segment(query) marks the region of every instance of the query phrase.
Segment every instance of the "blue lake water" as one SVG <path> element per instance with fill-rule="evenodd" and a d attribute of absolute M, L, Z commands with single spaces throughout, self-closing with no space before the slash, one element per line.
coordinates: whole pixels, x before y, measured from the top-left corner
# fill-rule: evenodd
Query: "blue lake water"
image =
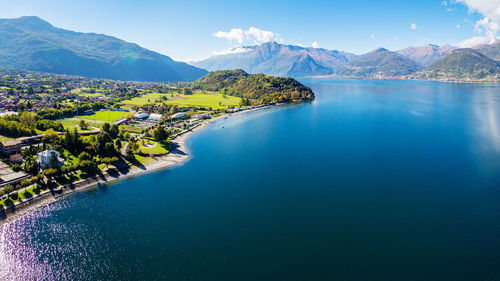
<path fill-rule="evenodd" d="M 183 166 L 130 179 L 101 188 L 76 194 L 0 228 L 0 280 L 500 280 L 500 84 L 451 84 L 415 81 L 304 80 L 316 93 L 316 100 L 308 104 L 283 106 L 240 115 L 217 121 L 187 140 L 194 157 Z"/>

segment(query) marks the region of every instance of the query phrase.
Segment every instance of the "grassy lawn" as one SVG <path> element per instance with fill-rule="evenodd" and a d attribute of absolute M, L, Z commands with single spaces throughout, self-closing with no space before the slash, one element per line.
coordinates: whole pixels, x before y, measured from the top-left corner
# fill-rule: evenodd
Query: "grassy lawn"
<path fill-rule="evenodd" d="M 79 116 L 78 118 L 80 119 L 91 120 L 101 121 L 112 122 L 122 118 L 128 115 L 131 112 L 112 111 L 107 110 L 103 111 L 99 111 L 94 114 L 90 115 Z"/>
<path fill-rule="evenodd" d="M 125 130 L 133 133 L 141 133 L 143 129 L 143 128 L 135 126 L 122 126 Z"/>
<path fill-rule="evenodd" d="M 154 160 L 154 159 L 148 156 L 135 155 L 135 159 L 140 163 L 143 165 L 146 165 L 156 160 Z"/>
<path fill-rule="evenodd" d="M 238 106 L 240 102 L 241 98 L 230 96 L 225 96 L 225 97 L 221 94 L 216 93 L 204 94 L 198 94 L 186 95 L 178 95 L 164 102 L 170 104 L 174 104 L 182 106 L 204 107 L 206 108 L 211 107 L 212 109 L 216 109 L 225 108 L 229 106 Z"/>
<path fill-rule="evenodd" d="M 73 131 L 74 129 L 75 128 L 80 131 L 81 129 L 78 125 L 71 123 L 61 122 L 64 128 L 70 130 L 68 131 Z"/>
<path fill-rule="evenodd" d="M 0 143 L 2 141 L 11 140 L 12 138 L 0 135 Z"/>
<path fill-rule="evenodd" d="M 166 154 L 169 152 L 168 149 L 168 143 L 162 143 L 152 142 L 148 142 L 153 146 L 151 147 L 141 146 L 140 149 L 143 154 Z"/>
<path fill-rule="evenodd" d="M 123 101 L 124 107 L 141 106 L 148 104 L 153 104 L 157 102 L 164 102 L 167 104 L 174 104 L 187 107 L 191 106 L 196 107 L 202 107 L 216 109 L 225 108 L 229 106 L 238 106 L 241 99 L 237 97 L 229 96 L 224 96 L 218 93 L 207 93 L 203 94 L 199 92 L 191 95 L 174 94 L 168 93 L 170 94 L 153 93 L 134 98 L 130 100 Z M 161 100 L 162 97 L 167 97 L 167 100 Z"/>

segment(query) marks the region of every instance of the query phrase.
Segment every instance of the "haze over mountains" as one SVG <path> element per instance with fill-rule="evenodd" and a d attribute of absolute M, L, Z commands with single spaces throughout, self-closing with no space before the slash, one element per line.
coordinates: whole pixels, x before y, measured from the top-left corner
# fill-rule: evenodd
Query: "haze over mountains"
<path fill-rule="evenodd" d="M 0 19 L 0 66 L 9 68 L 100 78 L 120 80 L 153 81 L 192 81 L 206 74 L 205 70 L 180 62 L 176 62 L 169 57 L 143 48 L 136 44 L 126 42 L 114 37 L 92 33 L 82 33 L 70 31 L 54 27 L 49 23 L 37 17 L 22 17 L 15 19 Z"/>
<path fill-rule="evenodd" d="M 120 80 L 153 81 L 192 81 L 205 75 L 208 71 L 242 69 L 249 73 L 291 77 L 386 78 L 495 81 L 500 80 L 500 72 L 498 68 L 500 57 L 500 40 L 493 44 L 475 46 L 471 49 L 460 49 L 447 45 L 441 46 L 431 45 L 411 47 L 396 51 L 379 48 L 363 55 L 358 55 L 341 51 L 281 44 L 276 42 L 269 42 L 254 46 L 238 47 L 224 54 L 216 55 L 207 59 L 189 64 L 174 61 L 169 57 L 110 36 L 92 33 L 80 33 L 57 28 L 37 17 L 23 17 L 15 19 L 0 19 L 0 67 L 72 75 Z"/>

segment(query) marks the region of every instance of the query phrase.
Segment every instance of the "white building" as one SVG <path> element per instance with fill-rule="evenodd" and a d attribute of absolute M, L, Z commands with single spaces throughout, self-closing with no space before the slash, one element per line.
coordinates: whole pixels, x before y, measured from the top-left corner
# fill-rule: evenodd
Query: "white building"
<path fill-rule="evenodd" d="M 152 121 L 159 122 L 161 120 L 162 116 L 161 114 L 157 114 L 153 113 L 149 115 L 148 121 Z"/>
<path fill-rule="evenodd" d="M 150 116 L 149 115 L 148 113 L 138 113 L 134 115 L 134 118 L 137 119 L 146 119 Z"/>
<path fill-rule="evenodd" d="M 39 153 L 38 154 L 38 160 L 42 169 L 46 167 L 50 162 L 53 157 L 54 157 L 57 159 L 58 163 L 62 163 L 62 159 L 60 159 L 60 155 L 58 151 L 52 149 L 48 149 Z"/>
<path fill-rule="evenodd" d="M 183 113 L 177 113 L 173 115 L 172 114 L 171 118 L 184 118 L 187 116 Z"/>

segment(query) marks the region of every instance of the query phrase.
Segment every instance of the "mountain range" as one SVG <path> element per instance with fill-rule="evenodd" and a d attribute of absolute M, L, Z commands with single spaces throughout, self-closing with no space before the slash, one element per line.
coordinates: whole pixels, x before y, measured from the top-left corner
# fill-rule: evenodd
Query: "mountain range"
<path fill-rule="evenodd" d="M 437 78 L 445 80 L 477 81 L 488 80 L 500 80 L 500 63 L 487 56 L 475 49 L 465 48 L 467 49 L 456 49 L 449 55 L 431 65 L 422 72 L 416 74 L 417 78 L 424 79 L 430 79 Z"/>
<path fill-rule="evenodd" d="M 214 56 L 205 60 L 193 63 L 196 66 L 212 71 L 216 70 L 233 69 L 241 68 L 250 73 L 261 73 L 269 75 L 299 77 L 303 76 L 322 75 L 326 75 L 331 74 L 331 70 L 336 68 L 348 62 L 356 56 L 350 53 L 333 50 L 328 50 L 320 48 L 309 48 L 297 46 L 280 44 L 276 42 L 270 42 L 255 46 L 251 46 L 236 48 L 232 50 L 227 54 L 223 55 Z"/>
<path fill-rule="evenodd" d="M 351 53 L 308 47 L 285 45 L 274 42 L 253 46 L 235 48 L 227 54 L 217 55 L 193 64 L 211 71 L 240 68 L 250 73 L 261 73 L 271 75 L 298 77 L 335 77 L 358 78 L 422 78 L 448 80 L 471 79 L 475 78 L 483 80 L 499 80 L 494 66 L 500 58 L 500 41 L 493 44 L 478 45 L 470 49 L 460 49 L 449 45 L 439 46 L 430 44 L 418 47 L 410 47 L 396 51 L 379 48 L 362 55 L 356 55 Z M 476 56 L 477 52 L 485 57 Z M 461 67 L 459 72 L 457 67 Z M 465 65 L 456 65 L 461 63 Z"/>
<path fill-rule="evenodd" d="M 49 23 L 37 17 L 22 17 L 14 19 L 0 19 L 0 65 L 7 68 L 91 77 L 121 80 L 152 81 L 192 81 L 205 75 L 208 71 L 180 62 L 174 61 L 169 57 L 143 48 L 136 44 L 126 42 L 114 37 L 92 33 L 82 33 L 70 31 L 54 27 Z"/>
<path fill-rule="evenodd" d="M 499 80 L 500 72 L 497 67 L 500 59 L 500 42 L 475 46 L 470 49 L 461 49 L 447 45 L 439 46 L 429 44 L 424 46 L 407 48 L 395 51 L 379 48 L 365 54 L 359 55 L 343 51 L 281 44 L 276 42 L 269 42 L 254 46 L 239 47 L 207 59 L 190 64 L 174 61 L 170 57 L 143 48 L 136 44 L 127 42 L 114 37 L 92 33 L 82 33 L 60 29 L 37 17 L 23 17 L 15 19 L 0 19 L 0 66 L 6 68 L 109 79 L 163 82 L 172 81 L 194 81 L 211 71 L 241 69 L 251 74 L 262 74 L 295 78 L 308 77 L 377 78 L 433 79 L 446 80 L 468 80 L 495 81 Z"/>

